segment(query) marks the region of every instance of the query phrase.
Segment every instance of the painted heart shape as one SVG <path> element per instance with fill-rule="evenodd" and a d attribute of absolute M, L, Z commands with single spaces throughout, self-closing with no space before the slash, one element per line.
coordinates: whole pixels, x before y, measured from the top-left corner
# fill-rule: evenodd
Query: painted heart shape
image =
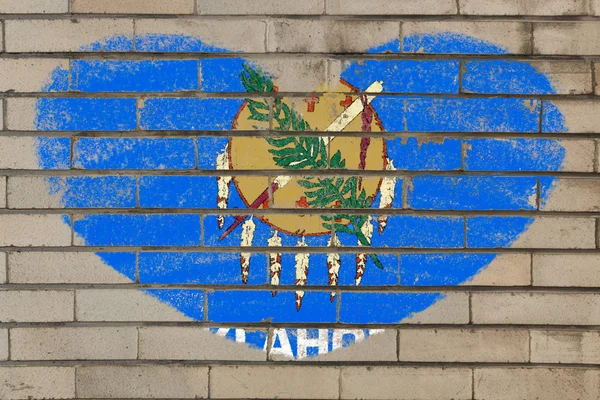
<path fill-rule="evenodd" d="M 386 140 L 387 155 L 398 169 L 409 171 L 559 171 L 566 153 L 558 140 L 517 138 L 507 139 L 476 137 L 478 132 L 538 132 L 542 103 L 534 95 L 555 93 L 548 78 L 526 62 L 489 60 L 460 61 L 450 58 L 389 60 L 376 58 L 345 63 L 340 79 L 363 91 L 374 81 L 384 81 L 386 92 L 404 94 L 400 96 L 380 95 L 371 103 L 386 131 L 414 133 L 414 137 Z M 51 196 L 58 196 L 65 208 L 213 208 L 219 183 L 212 177 L 162 176 L 151 171 L 164 170 L 215 169 L 217 157 L 229 140 L 225 137 L 135 139 L 107 135 L 103 137 L 80 137 L 73 145 L 73 168 L 95 170 L 134 170 L 139 176 L 65 177 L 47 178 Z M 327 254 L 310 254 L 311 269 L 301 309 L 297 312 L 295 292 L 282 290 L 274 297 L 269 290 L 239 290 L 153 289 L 146 292 L 195 320 L 205 320 L 204 295 L 208 306 L 207 321 L 223 323 L 249 323 L 267 320 L 280 323 L 319 323 L 378 324 L 397 323 L 406 320 L 444 298 L 444 294 L 428 292 L 345 292 L 338 313 L 328 291 L 310 291 L 310 286 L 328 286 Z M 239 284 L 239 255 L 226 252 L 185 251 L 180 248 L 200 245 L 200 216 L 193 213 L 139 214 L 88 214 L 73 219 L 77 244 L 102 247 L 119 246 L 144 247 L 136 257 L 140 284 Z M 202 92 L 245 92 L 240 76 L 245 61 L 242 57 L 210 58 L 151 62 L 72 60 L 70 72 L 60 68 L 54 71 L 45 91 L 116 92 L 160 92 L 196 90 L 198 61 L 202 70 Z M 384 232 L 372 236 L 372 247 L 442 249 L 510 247 L 533 223 L 533 218 L 518 216 L 475 216 L 466 218 L 467 236 L 465 241 L 463 217 L 446 216 L 396 215 L 389 218 Z M 414 210 L 536 210 L 537 177 L 472 175 L 448 176 L 417 174 L 412 181 L 405 199 Z M 494 252 L 431 252 L 379 255 L 385 268 L 379 269 L 369 259 L 361 284 L 368 286 L 454 286 L 471 280 L 498 257 Z M 51 131 L 133 131 L 137 126 L 135 97 L 93 98 L 41 98 L 37 104 L 37 129 Z M 139 111 L 139 124 L 144 130 L 228 130 L 243 106 L 244 98 L 153 97 L 144 99 Z M 406 37 L 402 45 L 395 40 L 370 50 L 370 54 L 399 52 L 442 54 L 506 54 L 502 48 L 465 35 L 444 33 Z M 197 38 L 175 35 L 150 35 L 136 39 L 136 49 L 143 51 L 174 52 L 220 52 L 224 51 Z M 69 169 L 64 156 L 70 149 L 70 138 L 40 137 L 37 152 L 42 169 Z M 122 250 L 97 252 L 103 262 L 136 282 L 135 252 Z M 217 215 L 203 217 L 204 246 L 240 246 L 242 231 L 238 229 L 221 242 Z M 251 254 L 248 286 L 268 283 L 267 254 Z M 542 132 L 565 131 L 562 114 L 549 102 L 544 102 Z M 275 229 L 257 218 L 252 246 L 267 246 Z M 294 285 L 294 254 L 282 254 L 280 285 Z M 131 50 L 125 38 L 112 38 L 89 45 L 89 50 Z M 341 267 L 339 278 L 340 289 L 355 282 L 354 270 Z M 552 191 L 553 177 L 540 179 L 540 201 L 544 203 Z M 236 190 L 229 191 L 229 209 L 248 207 Z M 253 347 L 265 348 L 265 334 L 246 335 L 245 341 Z M 330 329 L 328 351 L 349 344 Z M 461 86 L 465 92 L 490 96 L 458 96 L 458 69 L 467 70 Z M 305 237 L 308 246 L 326 246 L 330 236 Z M 421 140 L 421 132 L 443 132 L 449 139 Z M 282 246 L 296 246 L 299 237 L 281 232 Z M 393 208 L 402 208 L 402 184 L 396 184 Z M 341 245 L 355 246 L 356 238 L 340 233 Z M 355 254 L 341 254 L 341 265 L 354 263 Z M 450 137 L 457 132 L 473 132 L 473 138 Z M 527 95 L 532 97 L 493 97 L 504 93 Z M 234 222 L 234 217 L 225 217 L 225 227 Z M 163 76 L 175 76 L 166 87 Z M 362 337 L 377 332 L 366 329 Z M 296 343 L 292 355 L 298 355 Z"/>

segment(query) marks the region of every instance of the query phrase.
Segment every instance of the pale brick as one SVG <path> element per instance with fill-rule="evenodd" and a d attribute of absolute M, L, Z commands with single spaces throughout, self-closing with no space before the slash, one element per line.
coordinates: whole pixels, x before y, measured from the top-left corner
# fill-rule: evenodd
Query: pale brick
<path fill-rule="evenodd" d="M 527 362 L 529 358 L 529 335 L 528 330 L 490 329 L 404 329 L 399 331 L 399 361 L 432 362 Z"/>
<path fill-rule="evenodd" d="M 5 39 L 7 52 L 69 52 L 86 51 L 88 44 L 104 40 L 118 35 L 133 39 L 133 21 L 126 19 L 82 19 L 80 20 L 15 20 L 5 21 Z"/>
<path fill-rule="evenodd" d="M 243 399 L 254 398 L 307 399 L 339 399 L 339 369 L 333 367 L 301 366 L 215 366 L 211 368 L 210 387 L 211 398 L 228 398 Z"/>
<path fill-rule="evenodd" d="M 65 284 L 86 284 L 103 283 L 107 284 L 130 283 L 131 279 L 117 272 L 97 255 L 91 252 L 71 252 L 67 253 L 55 252 L 14 252 L 8 254 L 9 266 L 9 278 L 12 283 Z"/>
<path fill-rule="evenodd" d="M 554 248 L 587 249 L 595 248 L 595 220 L 591 218 L 557 217 L 537 217 L 534 221 L 527 229 L 511 246 L 515 248 Z"/>
<path fill-rule="evenodd" d="M 600 287 L 600 255 L 594 254 L 533 254 L 533 285 L 538 286 L 582 287 Z"/>
<path fill-rule="evenodd" d="M 167 2 L 160 0 L 121 0 L 117 1 L 113 0 L 72 0 L 72 13 L 79 13 L 117 14 L 193 14 L 194 10 L 194 0 L 170 0 Z"/>
<path fill-rule="evenodd" d="M 461 14 L 468 15 L 534 15 L 549 16 L 572 15 L 587 15 L 587 0 L 573 0 L 569 1 L 561 0 L 467 0 L 459 0 Z"/>
<path fill-rule="evenodd" d="M 326 6 L 326 13 L 336 15 L 441 15 L 456 14 L 457 9 L 455 0 L 372 0 L 368 3 L 358 0 L 328 0 Z"/>
<path fill-rule="evenodd" d="M 6 126 L 8 130 L 25 131 L 33 131 L 37 130 L 37 99 L 33 98 L 12 98 L 6 100 Z"/>
<path fill-rule="evenodd" d="M 600 295 L 583 293 L 472 293 L 472 321 L 476 324 L 508 324 L 573 325 L 600 325 Z"/>
<path fill-rule="evenodd" d="M 598 0 L 590 0 L 591 12 L 591 14 L 595 16 L 599 16 L 600 14 L 600 1 Z"/>
<path fill-rule="evenodd" d="M 210 0 L 197 0 L 197 6 L 199 14 L 208 15 L 299 15 L 314 15 L 323 14 L 325 7 L 325 0 L 306 0 L 302 1 L 288 0 L 282 0 L 276 1 L 270 0 L 222 0 L 217 2 Z"/>
<path fill-rule="evenodd" d="M 589 332 L 556 330 L 552 331 L 539 331 L 535 330 L 531 332 L 531 361 L 543 363 L 567 363 L 590 364 L 596 364 L 600 363 L 600 332 L 594 331 Z"/>
<path fill-rule="evenodd" d="M 600 395 L 600 371 L 596 370 L 576 369 L 513 368 L 512 368 L 483 368 L 474 370 L 474 399 L 499 400 L 532 399 L 555 400 L 597 400 Z"/>
<path fill-rule="evenodd" d="M 9 178 L 7 191 L 8 205 L 9 208 L 20 209 L 65 208 L 60 195 L 51 195 L 50 185 L 47 178 L 43 177 L 21 176 L 18 176 Z"/>
<path fill-rule="evenodd" d="M 68 0 L 0 0 L 0 14 L 47 14 L 68 13 Z"/>
<path fill-rule="evenodd" d="M 61 327 L 59 328 L 15 328 L 11 329 L 10 343 L 12 360 L 76 360 L 99 359 L 104 360 L 117 359 L 137 359 L 137 327 Z"/>
<path fill-rule="evenodd" d="M 5 208 L 7 205 L 7 200 L 6 202 L 7 196 L 7 178 L 3 176 L 0 176 L 0 208 Z"/>
<path fill-rule="evenodd" d="M 415 314 L 403 320 L 402 323 L 411 324 L 465 324 L 469 322 L 469 301 L 467 293 L 452 292 L 448 292 L 438 301 L 423 311 Z"/>
<path fill-rule="evenodd" d="M 446 21 L 442 22 L 434 21 L 420 21 L 418 22 L 405 22 L 402 26 L 402 34 L 404 38 L 413 35 L 443 33 L 450 32 L 472 36 L 478 39 L 490 42 L 501 47 L 510 53 L 517 54 L 531 54 L 530 37 L 530 28 L 528 23 L 514 22 L 492 22 L 488 21 L 484 22 L 468 21 Z"/>
<path fill-rule="evenodd" d="M 0 247 L 5 246 L 19 246 L 23 247 L 38 246 L 69 246 L 71 243 L 71 238 L 70 229 L 64 229 L 69 226 L 64 220 L 62 215 L 18 214 L 5 214 L 0 216 Z"/>
<path fill-rule="evenodd" d="M 600 42 L 596 39 L 600 34 L 600 22 L 576 22 L 536 23 L 533 24 L 533 48 L 534 54 L 563 55 L 595 55 L 600 54 Z"/>
<path fill-rule="evenodd" d="M 486 267 L 469 280 L 462 284 L 469 286 L 525 286 L 531 284 L 531 255 L 527 254 L 513 253 L 507 254 L 500 254 Z"/>
<path fill-rule="evenodd" d="M 57 69 L 68 71 L 69 67 L 69 60 L 57 59 L 0 59 L 0 91 L 4 92 L 13 91 L 18 93 L 39 92 L 44 91 L 44 88 L 52 82 L 52 72 Z"/>
<path fill-rule="evenodd" d="M 9 344 L 8 333 L 8 329 L 0 329 L 0 361 L 7 360 L 8 360 L 9 356 Z"/>
<path fill-rule="evenodd" d="M 571 95 L 580 94 L 589 94 L 593 91 L 592 84 L 592 71 L 589 62 L 579 61 L 534 61 L 529 63 L 538 71 L 546 76 L 549 80 L 556 94 L 567 94 Z"/>
<path fill-rule="evenodd" d="M 73 321 L 74 309 L 74 293 L 71 291 L 34 290 L 30 291 L 24 290 L 0 290 L 0 322 L 60 322 Z"/>
<path fill-rule="evenodd" d="M 128 366 L 107 365 L 105 366 L 86 366 L 77 368 L 77 386 L 78 398 L 208 398 L 208 367 L 200 366 L 156 365 Z"/>
<path fill-rule="evenodd" d="M 168 305 L 153 298 L 148 294 L 141 290 L 97 289 L 90 289 L 88 290 L 77 290 L 76 314 L 79 321 L 189 321 L 190 319 Z"/>
<path fill-rule="evenodd" d="M 41 367 L 19 366 L 0 366 L 0 398 L 7 400 L 51 399 L 70 399 L 75 398 L 75 367 Z"/>
<path fill-rule="evenodd" d="M 222 336 L 209 332 L 207 328 L 197 327 L 140 327 L 139 332 L 139 359 L 168 360 L 211 360 L 266 361 L 266 353 L 261 349 L 251 349 L 247 345 L 225 340 Z M 236 330 L 236 338 L 241 337 L 241 331 L 256 331 L 256 329 L 241 329 Z"/>
<path fill-rule="evenodd" d="M 293 330 L 281 328 L 272 330 L 270 339 L 271 343 L 269 347 L 269 360 L 278 361 L 310 361 L 314 362 L 329 361 L 343 362 L 348 361 L 397 361 L 397 332 L 393 329 L 370 329 L 368 338 L 363 329 L 319 329 L 317 336 L 300 328 Z M 294 342 L 298 343 L 298 352 L 295 358 L 291 349 L 282 343 Z M 319 345 L 326 347 L 331 337 L 332 351 L 324 348 L 320 350 Z M 318 355 L 308 356 L 309 349 L 318 351 Z M 279 347 L 274 347 L 274 343 L 280 343 Z M 343 347 L 345 341 L 347 347 Z"/>
<path fill-rule="evenodd" d="M 138 46 L 144 47 L 144 36 L 158 34 L 171 35 L 182 35 L 199 37 L 206 43 L 215 45 L 228 50 L 261 53 L 265 53 L 265 45 L 266 23 L 260 20 L 224 20 L 202 19 L 142 19 L 136 21 L 136 33 Z"/>
<path fill-rule="evenodd" d="M 562 166 L 562 170 L 566 172 L 594 172 L 594 154 L 595 150 L 593 142 L 588 140 L 562 140 L 561 145 L 565 150 L 565 155 Z"/>
<path fill-rule="evenodd" d="M 2 137 L 0 135 L 0 169 L 26 169 L 37 170 L 42 169 L 39 163 L 37 155 L 37 138 L 29 137 L 6 136 Z"/>
<path fill-rule="evenodd" d="M 276 19 L 269 22 L 268 37 L 268 52 L 295 52 L 326 53 L 330 52 L 345 53 L 363 52 L 370 48 L 398 38 L 399 32 L 399 23 L 388 21 L 353 21 Z"/>
<path fill-rule="evenodd" d="M 594 133 L 600 131 L 600 102 L 591 100 L 553 100 L 552 104 L 560 110 L 560 112 L 564 118 L 564 125 L 567 131 L 571 133 Z"/>
<path fill-rule="evenodd" d="M 600 180 L 594 179 L 579 179 L 566 178 L 560 179 L 554 181 L 551 191 L 551 194 L 545 202 L 541 205 L 540 209 L 546 211 L 584 212 L 592 212 L 600 210 Z"/>
<path fill-rule="evenodd" d="M 0 252 L 0 284 L 6 283 L 8 278 L 7 261 L 7 254 L 3 252 Z"/>
<path fill-rule="evenodd" d="M 460 400 L 471 399 L 471 370 L 466 368 L 424 368 L 388 367 L 343 367 L 341 374 L 341 399 L 372 399 L 383 400 L 387 399 L 394 400 L 445 400 L 449 399 Z"/>
<path fill-rule="evenodd" d="M 316 59 L 308 58 L 254 58 L 253 61 L 265 71 L 267 71 L 275 77 L 274 82 L 277 87 L 279 92 L 292 92 L 323 91 L 327 89 L 324 86 L 327 79 L 327 60 L 323 58 Z"/>

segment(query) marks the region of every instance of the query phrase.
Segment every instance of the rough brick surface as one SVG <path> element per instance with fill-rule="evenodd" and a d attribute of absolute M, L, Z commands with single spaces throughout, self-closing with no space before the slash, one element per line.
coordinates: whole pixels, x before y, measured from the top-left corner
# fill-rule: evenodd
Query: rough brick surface
<path fill-rule="evenodd" d="M 406 329 L 399 332 L 399 361 L 439 362 L 527 362 L 529 358 L 529 333 L 525 330 L 506 330 L 486 329 L 478 330 L 456 329 L 441 329 L 437 330 L 425 329 Z"/>
<path fill-rule="evenodd" d="M 365 399 L 443 399 L 451 398 L 456 399 L 471 399 L 471 371 L 467 369 L 451 368 L 447 369 L 437 368 L 411 368 L 389 367 L 348 367 L 341 370 L 341 399 L 348 399 L 360 398 Z"/>
<path fill-rule="evenodd" d="M 108 0 L 99 1 L 85 0 L 74 0 L 71 7 L 73 13 L 124 14 L 192 14 L 194 11 L 194 0 L 174 0 L 167 3 L 155 0 L 122 0 L 117 2 Z"/>
<path fill-rule="evenodd" d="M 7 196 L 6 192 L 7 188 L 7 178 L 5 177 L 0 177 L 0 208 L 5 208 L 7 203 L 6 200 Z"/>
<path fill-rule="evenodd" d="M 34 398 L 45 398 L 68 399 L 75 397 L 75 368 L 71 367 L 38 367 L 32 366 L 8 367 L 0 366 L 0 397 L 4 399 L 17 400 L 24 400 Z"/>
<path fill-rule="evenodd" d="M 68 0 L 22 0 L 18 1 L 14 0 L 2 0 L 0 3 L 0 14 L 55 14 L 68 12 Z"/>
<path fill-rule="evenodd" d="M 121 398 L 125 397 L 138 398 L 206 398 L 208 393 L 208 367 L 200 366 L 157 365 L 143 366 L 119 366 L 108 365 L 104 366 L 93 366 L 77 367 L 77 381 L 78 397 L 83 398 Z"/>
<path fill-rule="evenodd" d="M 74 307 L 74 295 L 73 291 L 61 290 L 62 291 L 44 290 L 33 291 L 17 290 L 5 290 L 0 292 L 0 322 L 60 322 L 73 321 Z"/>
<path fill-rule="evenodd" d="M 598 273 L 600 269 L 600 256 L 593 254 L 534 254 L 532 268 L 534 285 L 545 286 L 600 287 L 600 277 Z"/>
<path fill-rule="evenodd" d="M 588 9 L 586 0 L 563 1 L 561 0 L 541 1 L 537 0 L 504 0 L 500 1 L 486 0 L 459 0 L 461 13 L 467 15 L 538 15 L 549 16 L 572 15 L 587 15 Z"/>
<path fill-rule="evenodd" d="M 69 246 L 71 243 L 71 236 L 69 230 L 64 228 L 64 221 L 63 216 L 59 215 L 14 214 L 7 214 L 5 215 L 0 215 L 0 246 L 21 246 L 25 247 L 36 246 Z"/>
<path fill-rule="evenodd" d="M 10 91 L 21 92 L 39 92 L 49 85 L 51 73 L 58 68 L 68 70 L 68 60 L 44 59 L 2 59 L 0 62 L 0 91 L 6 92 Z"/>
<path fill-rule="evenodd" d="M 552 195 L 541 207 L 542 210 L 548 211 L 581 212 L 592 212 L 600 210 L 600 181 L 591 179 L 559 179 L 552 187 Z"/>
<path fill-rule="evenodd" d="M 276 396 L 280 398 L 291 399 L 299 398 L 310 399 L 337 399 L 339 395 L 339 379 L 340 369 L 333 367 L 306 367 L 284 366 L 277 367 L 259 366 L 216 366 L 211 369 L 210 390 L 212 398 L 235 398 L 244 399 L 249 397 L 258 398 L 271 398 Z"/>
<path fill-rule="evenodd" d="M 8 276 L 7 265 L 7 257 L 6 253 L 0 252 L 0 284 L 8 282 L 7 281 Z"/>
<path fill-rule="evenodd" d="M 296 14 L 305 15 L 316 15 L 323 14 L 325 7 L 325 0 L 309 0 L 301 2 L 297 2 L 292 0 L 280 1 L 271 1 L 251 0 L 247 1 L 237 0 L 227 0 L 216 3 L 209 0 L 197 0 L 198 12 L 202 15 L 292 15 Z"/>
<path fill-rule="evenodd" d="M 595 55 L 600 53 L 600 46 L 595 39 L 600 31 L 600 24 L 597 22 L 566 22 L 562 23 L 535 23 L 533 30 L 533 48 L 534 54 L 543 54 L 554 55 L 558 54 L 571 55 Z"/>
<path fill-rule="evenodd" d="M 472 317 L 473 323 L 490 324 L 541 324 L 564 325 L 595 325 L 600 319 L 598 304 L 600 304 L 600 296 L 593 294 L 582 294 L 536 293 L 472 293 Z"/>
<path fill-rule="evenodd" d="M 327 14 L 340 15 L 415 15 L 423 14 L 428 15 L 443 15 L 456 13 L 456 3 L 450 0 L 432 1 L 431 0 L 422 2 L 412 0 L 406 1 L 395 0 L 391 1 L 379 0 L 370 2 L 368 6 L 361 2 L 356 0 L 347 1 L 339 0 L 328 0 L 326 10 Z"/>
<path fill-rule="evenodd" d="M 304 20 L 278 19 L 269 22 L 268 36 L 267 40 L 269 52 L 325 53 L 330 52 L 345 53 L 362 52 L 382 42 L 397 38 L 399 34 L 399 24 L 395 22 L 356 22 L 321 20 L 317 21 Z M 356 32 L 356 40 L 348 40 L 347 32 Z"/>
<path fill-rule="evenodd" d="M 600 359 L 600 333 L 596 332 L 568 331 L 541 331 L 535 330 L 531 332 L 531 361 L 543 363 L 564 363 L 587 364 L 597 364 Z"/>
<path fill-rule="evenodd" d="M 80 360 L 97 359 L 106 360 L 115 359 L 119 360 L 137 358 L 137 329 L 133 327 L 108 327 L 94 328 L 90 327 L 74 328 L 62 327 L 64 328 L 17 328 L 11 330 L 11 360 Z"/>
<path fill-rule="evenodd" d="M 542 398 L 550 400 L 585 399 L 595 399 L 600 395 L 597 384 L 599 378 L 597 370 L 575 369 L 513 368 L 484 368 L 476 369 L 474 379 L 475 385 L 474 390 L 475 398 L 489 399 Z"/>
<path fill-rule="evenodd" d="M 115 19 L 82 19 L 80 20 L 13 20 L 5 22 L 5 40 L 7 52 L 71 52 L 84 51 L 90 43 L 103 40 L 113 36 L 123 36 L 123 43 L 122 52 L 132 48 L 126 44 L 127 40 L 131 41 L 133 33 L 133 20 Z"/>
<path fill-rule="evenodd" d="M 0 329 L 0 361 L 8 360 L 9 354 L 9 346 L 8 329 Z"/>

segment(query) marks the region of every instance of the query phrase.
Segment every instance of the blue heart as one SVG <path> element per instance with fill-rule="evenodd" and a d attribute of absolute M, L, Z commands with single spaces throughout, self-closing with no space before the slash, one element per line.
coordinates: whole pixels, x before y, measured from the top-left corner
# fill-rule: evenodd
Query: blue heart
<path fill-rule="evenodd" d="M 540 103 L 525 103 L 523 98 L 453 97 L 458 91 L 457 71 L 461 63 L 453 59 L 392 61 L 370 60 L 348 63 L 341 78 L 362 90 L 375 80 L 384 80 L 388 92 L 425 94 L 421 96 L 379 97 L 372 103 L 386 131 L 437 132 L 537 132 Z M 278 322 L 396 323 L 427 308 L 445 296 L 440 293 L 344 292 L 337 320 L 335 303 L 330 303 L 328 292 L 308 292 L 298 313 L 294 306 L 294 292 L 281 292 L 274 298 L 269 291 L 217 290 L 208 294 L 209 322 L 257 322 L 267 319 Z M 208 92 L 244 92 L 239 77 L 243 58 L 218 58 L 149 62 L 73 60 L 69 85 L 69 71 L 57 68 L 44 90 L 54 92 L 144 92 L 196 90 L 198 61 L 203 71 L 201 90 Z M 157 140 L 151 143 L 127 138 L 79 138 L 73 148 L 73 167 L 83 169 L 193 169 L 199 151 L 199 169 L 215 169 L 215 157 L 227 142 L 227 137 Z M 536 178 L 509 179 L 499 187 L 497 178 L 482 176 L 450 178 L 419 176 L 408 195 L 413 208 L 426 210 L 447 209 L 533 210 L 526 197 L 535 190 Z M 74 231 L 89 246 L 199 246 L 200 220 L 198 215 L 166 214 L 147 217 L 133 214 L 101 214 L 86 216 L 73 222 Z M 383 271 L 369 261 L 363 285 L 450 286 L 466 282 L 491 263 L 497 254 L 443 253 L 429 254 L 382 255 Z M 41 98 L 36 106 L 38 130 L 73 131 L 81 130 L 128 131 L 136 128 L 136 98 L 81 98 Z M 239 284 L 239 256 L 226 253 L 185 253 L 174 251 L 141 251 L 138 263 L 141 284 Z M 543 139 L 468 139 L 469 151 L 464 168 L 472 170 L 559 171 L 566 153 L 559 141 Z M 142 127 L 155 130 L 227 130 L 242 103 L 243 99 L 147 98 L 139 116 Z M 462 87 L 473 93 L 554 94 L 549 79 L 526 62 L 482 60 L 464 63 L 468 73 Z M 373 237 L 373 247 L 463 248 L 462 218 L 444 217 L 392 216 L 384 233 Z M 112 177 L 93 178 L 48 178 L 52 194 L 59 195 L 66 208 L 107 207 L 136 207 L 136 178 Z M 215 180 L 207 177 L 143 176 L 138 181 L 144 207 L 173 208 L 214 208 Z M 461 139 L 426 142 L 411 138 L 387 140 L 387 152 L 399 170 L 461 170 Z M 534 220 L 524 217 L 475 217 L 468 219 L 469 246 L 481 248 L 509 247 Z M 443 33 L 432 35 L 415 35 L 404 39 L 402 50 L 407 53 L 456 54 L 506 54 L 502 48 L 464 35 Z M 195 38 L 178 35 L 150 35 L 135 39 L 138 51 L 178 52 L 224 52 Z M 153 289 L 146 292 L 192 318 L 204 321 L 204 293 L 199 290 L 169 290 Z M 69 138 L 43 137 L 38 140 L 39 165 L 46 169 L 69 169 Z M 135 281 L 135 256 L 133 252 L 97 252 L 104 262 Z M 216 240 L 220 234 L 215 217 L 205 218 L 203 235 L 206 245 L 237 246 L 240 242 L 240 232 L 235 232 L 222 242 Z M 325 254 L 313 254 L 308 285 L 328 285 Z M 543 132 L 565 131 L 562 115 L 550 102 L 544 103 Z M 89 45 L 87 50 L 129 51 L 133 46 L 127 38 L 118 37 Z M 253 254 L 249 284 L 267 283 L 266 257 Z M 283 254 L 281 284 L 294 284 L 293 255 Z M 353 285 L 353 270 L 342 265 L 353 263 L 353 255 L 342 255 L 339 285 Z M 273 231 L 267 224 L 257 222 L 254 245 L 265 246 Z M 400 52 L 401 43 L 397 39 L 369 51 L 373 53 Z M 550 194 L 554 178 L 541 179 L 542 203 Z M 232 189 L 230 208 L 245 208 L 242 198 Z M 325 246 L 329 237 L 307 237 L 308 246 Z M 283 245 L 294 246 L 298 238 L 282 233 Z M 398 185 L 394 207 L 400 208 L 402 185 Z M 354 245 L 354 239 L 340 235 L 341 244 Z M 255 345 L 263 348 L 264 336 L 254 337 Z M 499 195 L 501 190 L 521 194 L 511 197 Z"/>

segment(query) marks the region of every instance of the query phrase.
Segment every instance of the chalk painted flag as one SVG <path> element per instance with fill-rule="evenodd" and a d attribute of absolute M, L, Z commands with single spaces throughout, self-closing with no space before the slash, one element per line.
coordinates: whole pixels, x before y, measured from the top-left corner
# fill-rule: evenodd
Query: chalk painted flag
<path fill-rule="evenodd" d="M 525 61 L 452 58 L 453 54 L 504 55 L 506 49 L 476 38 L 447 32 L 394 39 L 365 50 L 367 57 L 280 58 L 246 56 L 230 46 L 214 45 L 215 38 L 157 34 L 137 36 L 135 45 L 123 37 L 108 38 L 85 48 L 89 51 L 137 51 L 150 56 L 109 60 L 82 57 L 52 72 L 44 91 L 62 94 L 37 100 L 33 130 L 66 133 L 39 137 L 36 144 L 39 166 L 58 173 L 46 179 L 48 195 L 76 213 L 64 216 L 64 223 L 74 231 L 76 246 L 89 246 L 104 263 L 133 281 L 150 287 L 142 291 L 191 319 L 221 324 L 278 323 L 269 346 L 264 330 L 215 328 L 211 332 L 260 349 L 270 348 L 273 354 L 299 358 L 326 353 L 382 332 L 381 326 L 421 320 L 448 297 L 440 287 L 472 283 L 506 264 L 497 248 L 510 248 L 526 234 L 536 219 L 518 212 L 534 211 L 550 197 L 555 178 L 534 174 L 561 170 L 567 153 L 560 141 L 528 134 L 566 131 L 560 109 L 538 96 L 555 93 L 551 80 Z M 322 329 L 299 329 L 297 323 L 328 326 Z M 485 133 L 502 133 L 506 138 L 488 137 Z M 420 54 L 445 54 L 435 60 Z"/>

